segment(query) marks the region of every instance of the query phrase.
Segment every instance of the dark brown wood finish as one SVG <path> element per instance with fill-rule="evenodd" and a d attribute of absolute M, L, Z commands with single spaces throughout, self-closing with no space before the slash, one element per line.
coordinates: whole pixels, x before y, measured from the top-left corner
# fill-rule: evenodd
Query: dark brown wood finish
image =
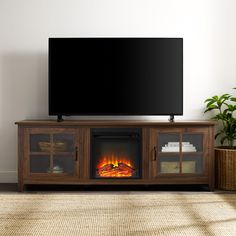
<path fill-rule="evenodd" d="M 209 163 L 209 176 L 212 176 L 212 178 L 209 178 L 209 187 L 211 191 L 214 191 L 215 187 L 215 149 L 214 151 L 215 141 L 214 127 L 210 126 L 209 128 L 208 126 L 209 134 L 208 145 L 209 155 L 209 159 L 210 159 L 208 163 Z"/>
<path fill-rule="evenodd" d="M 139 126 L 137 127 L 144 126 L 149 126 L 147 127 L 154 126 L 152 127 L 158 126 L 162 126 L 160 127 L 167 126 L 186 126 L 184 127 L 191 126 L 214 126 L 216 122 L 210 121 L 187 121 L 169 122 L 163 121 L 141 120 L 66 120 L 62 122 L 58 122 L 55 120 L 22 120 L 24 121 L 19 121 L 14 123 L 18 125 L 29 126 L 35 126 L 39 127 L 41 126 L 45 126 L 54 127 L 52 126 L 62 127 L 75 126 L 73 127 L 82 126 L 86 126 L 90 127 L 95 126 L 101 127 L 100 126 L 108 127 L 106 126 Z"/>
<path fill-rule="evenodd" d="M 24 172 L 23 163 L 24 154 L 23 150 L 25 149 L 24 146 L 24 141 L 23 134 L 24 130 L 23 127 L 19 126 L 18 129 L 18 191 L 23 191 L 23 170 Z"/>
<path fill-rule="evenodd" d="M 170 123 L 170 122 L 155 121 L 109 120 L 81 120 L 75 121 L 75 120 L 59 122 L 52 120 L 23 120 L 15 123 L 18 125 L 18 187 L 19 191 L 23 191 L 25 185 L 30 184 L 73 184 L 92 185 L 96 184 L 103 185 L 132 185 L 143 184 L 147 185 L 164 184 L 207 184 L 211 190 L 214 190 L 214 127 L 215 123 L 211 121 L 183 121 Z M 138 179 L 90 179 L 90 128 L 127 128 L 129 127 L 136 127 L 142 129 L 142 178 Z M 55 174 L 49 173 L 35 173 L 33 174 L 29 172 L 29 133 L 43 133 L 47 134 L 54 133 L 73 133 L 75 136 L 75 143 L 76 149 L 74 165 L 75 165 L 75 172 L 72 176 L 64 173 Z M 158 142 L 158 134 L 163 132 L 180 134 L 180 138 L 183 133 L 199 133 L 203 134 L 203 151 L 201 154 L 203 157 L 203 164 L 204 172 L 200 174 L 162 174 L 158 173 L 157 164 L 157 158 L 159 158 L 158 147 L 154 151 L 154 147 Z M 180 160 L 182 161 L 183 155 L 180 149 Z"/>

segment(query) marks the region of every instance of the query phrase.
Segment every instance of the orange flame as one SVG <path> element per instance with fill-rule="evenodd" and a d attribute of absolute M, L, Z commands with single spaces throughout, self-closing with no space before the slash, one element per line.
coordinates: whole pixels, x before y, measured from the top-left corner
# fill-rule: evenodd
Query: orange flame
<path fill-rule="evenodd" d="M 109 155 L 105 155 L 101 157 L 96 167 L 97 171 L 97 174 L 102 177 L 130 177 L 133 175 L 134 171 L 133 165 L 132 163 L 127 157 L 123 156 L 120 155 L 120 156 L 113 154 Z"/>
<path fill-rule="evenodd" d="M 98 169 L 108 164 L 113 164 L 114 166 L 118 166 L 118 163 L 123 163 L 131 167 L 132 167 L 132 164 L 130 160 L 129 160 L 124 156 L 118 156 L 114 154 L 112 154 L 108 156 L 104 156 L 100 159 L 98 165 L 97 163 L 97 167 Z"/>

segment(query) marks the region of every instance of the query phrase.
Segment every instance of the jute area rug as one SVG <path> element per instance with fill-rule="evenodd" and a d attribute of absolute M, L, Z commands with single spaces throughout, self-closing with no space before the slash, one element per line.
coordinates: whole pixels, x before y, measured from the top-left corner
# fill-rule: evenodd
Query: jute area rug
<path fill-rule="evenodd" d="M 236 194 L 196 193 L 147 193 L 118 194 L 87 193 L 83 194 L 79 193 L 59 193 L 52 194 L 46 193 L 34 194 L 30 193 L 16 194 L 0 194 L 0 235 L 78 235 L 85 236 L 90 235 L 94 236 L 98 235 L 111 236 L 116 235 L 120 236 L 124 235 L 130 236 L 175 235 L 186 235 L 190 236 L 199 235 L 236 235 Z"/>

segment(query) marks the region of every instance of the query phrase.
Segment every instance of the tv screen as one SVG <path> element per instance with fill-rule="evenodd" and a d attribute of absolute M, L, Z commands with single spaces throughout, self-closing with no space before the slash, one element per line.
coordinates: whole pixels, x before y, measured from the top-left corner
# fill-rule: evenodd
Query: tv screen
<path fill-rule="evenodd" d="M 183 38 L 49 38 L 49 115 L 183 115 Z"/>

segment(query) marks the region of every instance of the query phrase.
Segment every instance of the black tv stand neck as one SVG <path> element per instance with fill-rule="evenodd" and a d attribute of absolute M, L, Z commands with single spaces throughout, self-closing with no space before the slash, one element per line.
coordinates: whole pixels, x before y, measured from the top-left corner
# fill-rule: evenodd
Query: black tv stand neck
<path fill-rule="evenodd" d="M 62 122 L 63 120 L 62 115 L 57 115 L 57 122 Z"/>
<path fill-rule="evenodd" d="M 169 120 L 168 118 L 169 122 L 174 122 L 174 115 L 170 115 Z"/>

